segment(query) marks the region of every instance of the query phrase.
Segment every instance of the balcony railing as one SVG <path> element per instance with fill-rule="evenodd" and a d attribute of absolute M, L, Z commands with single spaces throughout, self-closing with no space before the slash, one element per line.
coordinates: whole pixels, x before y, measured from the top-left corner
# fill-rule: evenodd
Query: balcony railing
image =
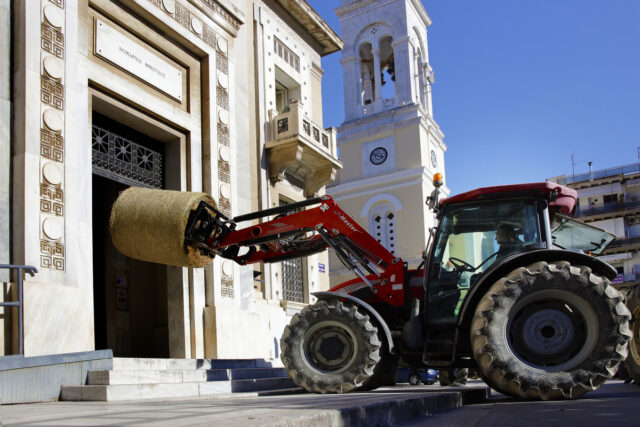
<path fill-rule="evenodd" d="M 333 128 L 325 129 L 315 123 L 305 114 L 299 101 L 291 101 L 287 111 L 277 115 L 271 120 L 272 134 L 271 140 L 281 140 L 296 136 L 302 137 L 315 146 L 333 157 L 337 158 L 336 134 Z"/>
<path fill-rule="evenodd" d="M 593 205 L 589 206 L 580 206 L 576 208 L 576 216 L 580 217 L 600 214 L 619 211 L 634 210 L 640 209 L 640 201 L 636 201 L 624 203 L 614 202 L 602 204 Z"/>
<path fill-rule="evenodd" d="M 557 183 L 563 185 L 599 179 L 619 175 L 626 175 L 640 172 L 640 163 L 636 163 L 613 168 L 603 169 L 591 172 L 575 175 L 569 177 L 557 179 Z"/>

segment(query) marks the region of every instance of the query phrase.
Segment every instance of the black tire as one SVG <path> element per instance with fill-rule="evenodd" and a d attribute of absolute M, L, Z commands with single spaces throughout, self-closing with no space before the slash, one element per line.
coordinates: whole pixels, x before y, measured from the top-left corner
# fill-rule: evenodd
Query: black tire
<path fill-rule="evenodd" d="M 451 369 L 440 369 L 439 371 L 438 378 L 439 384 L 442 386 L 448 386 L 453 385 L 453 377 L 454 379 L 453 370 Z"/>
<path fill-rule="evenodd" d="M 281 344 L 281 359 L 288 373 L 297 385 L 311 392 L 318 393 L 346 393 L 357 389 L 373 376 L 375 367 L 381 360 L 380 353 L 381 344 L 378 338 L 378 330 L 370 320 L 369 316 L 353 305 L 337 300 L 320 300 L 316 304 L 307 306 L 293 317 L 289 325 L 285 328 Z"/>
<path fill-rule="evenodd" d="M 412 374 L 411 374 L 408 379 L 409 384 L 413 386 L 420 385 L 422 380 L 421 379 L 420 375 L 416 373 Z"/>
<path fill-rule="evenodd" d="M 469 371 L 468 368 L 460 368 L 455 371 L 455 377 L 454 382 L 457 384 L 464 385 L 467 383 Z"/>
<path fill-rule="evenodd" d="M 637 285 L 630 293 L 627 298 L 627 305 L 632 315 L 631 326 L 632 338 L 629 344 L 629 353 L 625 363 L 628 376 L 638 385 L 640 385 L 640 285 Z"/>
<path fill-rule="evenodd" d="M 499 392 L 523 399 L 573 399 L 597 388 L 615 374 L 618 364 L 627 356 L 627 342 L 630 336 L 628 324 L 630 316 L 619 292 L 609 285 L 609 280 L 593 274 L 588 267 L 571 265 L 567 262 L 560 261 L 553 263 L 540 262 L 517 269 L 495 283 L 478 304 L 471 326 L 471 345 L 483 380 Z"/>
<path fill-rule="evenodd" d="M 397 356 L 389 353 L 387 339 L 382 328 L 378 328 L 378 338 L 381 343 L 381 347 L 379 352 L 380 356 L 380 360 L 375 366 L 373 375 L 365 381 L 365 383 L 357 390 L 362 391 L 368 391 L 373 390 L 379 387 L 396 385 L 398 364 L 399 360 Z"/>
<path fill-rule="evenodd" d="M 444 369 L 439 371 L 439 382 L 441 386 L 464 385 L 466 384 L 468 376 L 468 368 L 460 368 L 458 369 Z"/>

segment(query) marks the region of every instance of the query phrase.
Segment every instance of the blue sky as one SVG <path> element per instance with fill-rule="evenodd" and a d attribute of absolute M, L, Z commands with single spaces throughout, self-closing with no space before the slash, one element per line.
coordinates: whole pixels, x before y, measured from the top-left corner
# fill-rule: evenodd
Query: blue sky
<path fill-rule="evenodd" d="M 587 172 L 589 160 L 598 169 L 639 162 L 640 126 L 640 0 L 422 0 L 433 22 L 429 29 L 430 62 L 435 71 L 436 82 L 433 88 L 434 117 L 444 133 L 448 149 L 445 155 L 446 180 L 453 194 L 482 186 L 539 181 L 572 171 L 571 153 L 575 154 L 575 173 Z M 323 84 L 324 126 L 339 126 L 344 119 L 341 52 L 323 58 L 324 77 Z M 339 34 L 339 23 L 333 10 L 340 6 L 340 0 L 307 0 Z"/>

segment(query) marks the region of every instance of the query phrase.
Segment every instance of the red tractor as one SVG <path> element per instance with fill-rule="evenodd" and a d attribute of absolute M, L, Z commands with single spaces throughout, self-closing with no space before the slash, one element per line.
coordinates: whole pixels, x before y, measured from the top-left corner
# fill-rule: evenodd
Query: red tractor
<path fill-rule="evenodd" d="M 498 391 L 524 399 L 573 399 L 595 389 L 615 374 L 619 363 L 626 358 L 630 315 L 619 292 L 608 284 L 617 274 L 611 266 L 589 255 L 600 253 L 615 236 L 570 219 L 577 195 L 575 191 L 549 182 L 483 188 L 438 201 L 438 188 L 429 202 L 437 214 L 437 227 L 432 228 L 423 263 L 415 270 L 389 252 L 328 196 L 227 219 L 204 201 L 190 214 L 184 241 L 204 253 L 229 258 L 241 264 L 276 261 L 313 254 L 329 248 L 358 278 L 313 295 L 319 300 L 294 316 L 281 339 L 282 361 L 296 384 L 314 393 L 340 393 L 371 389 L 394 382 L 399 361 L 416 369 L 436 368 L 452 382 L 454 369 L 476 368 L 484 381 Z M 265 221 L 236 231 L 237 223 L 261 218 Z"/>

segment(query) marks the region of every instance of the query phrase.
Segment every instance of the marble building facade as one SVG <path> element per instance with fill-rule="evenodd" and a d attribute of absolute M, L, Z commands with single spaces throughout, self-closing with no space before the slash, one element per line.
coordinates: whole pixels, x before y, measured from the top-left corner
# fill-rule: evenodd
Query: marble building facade
<path fill-rule="evenodd" d="M 39 273 L 24 283 L 24 347 L 26 356 L 75 352 L 111 348 L 116 356 L 197 358 L 273 358 L 279 355 L 278 340 L 291 315 L 314 298 L 309 293 L 329 287 L 326 253 L 287 263 L 241 267 L 218 257 L 205 268 L 193 269 L 164 266 L 127 259 L 113 248 L 107 229 L 109 209 L 119 191 L 131 185 L 211 193 L 221 212 L 230 217 L 322 194 L 343 164 L 337 159 L 335 130 L 322 128 L 321 57 L 342 48 L 342 41 L 304 0 L 237 1 L 223 0 L 27 0 L 20 2 L 1 1 L 0 5 L 13 22 L 13 33 L 6 32 L 0 51 L 7 66 L 0 70 L 0 122 L 3 134 L 0 143 L 0 225 L 2 261 L 37 266 Z M 4 334 L 0 355 L 15 353 L 15 327 L 6 311 L 0 317 L 0 329 Z"/>

